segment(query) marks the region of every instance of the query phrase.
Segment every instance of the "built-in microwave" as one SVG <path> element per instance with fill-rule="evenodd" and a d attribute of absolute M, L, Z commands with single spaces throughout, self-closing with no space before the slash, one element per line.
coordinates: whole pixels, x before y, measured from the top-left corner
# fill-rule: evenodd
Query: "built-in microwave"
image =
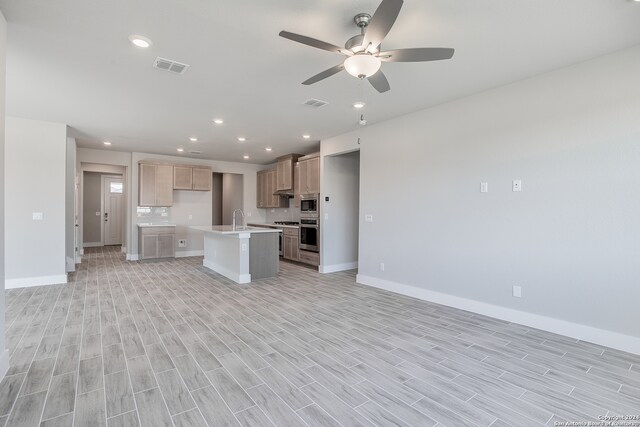
<path fill-rule="evenodd" d="M 319 206 L 318 202 L 319 194 L 302 194 L 300 197 L 300 209 L 301 217 L 318 217 Z"/>

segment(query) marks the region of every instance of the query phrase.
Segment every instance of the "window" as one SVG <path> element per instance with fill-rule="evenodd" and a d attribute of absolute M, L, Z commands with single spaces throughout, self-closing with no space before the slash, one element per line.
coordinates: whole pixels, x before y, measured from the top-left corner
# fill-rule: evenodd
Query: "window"
<path fill-rule="evenodd" d="M 123 183 L 121 182 L 111 182 L 110 185 L 110 193 L 114 193 L 121 194 L 123 193 Z"/>

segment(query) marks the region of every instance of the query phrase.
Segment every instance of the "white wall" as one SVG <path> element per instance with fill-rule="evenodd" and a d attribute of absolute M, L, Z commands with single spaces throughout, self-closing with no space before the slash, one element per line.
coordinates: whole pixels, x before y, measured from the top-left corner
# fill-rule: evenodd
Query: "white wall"
<path fill-rule="evenodd" d="M 4 210 L 5 202 L 4 179 L 5 116 L 6 82 L 6 20 L 0 10 L 0 235 L 5 236 Z M 4 283 L 0 289 L 0 380 L 4 377 L 9 367 L 9 352 L 5 348 L 5 300 L 4 291 L 5 287 Z M 0 277 L 4 277 L 5 271 L 4 244 L 0 244 Z"/>
<path fill-rule="evenodd" d="M 359 151 L 353 151 L 349 153 L 321 157 L 322 178 L 321 187 L 322 191 L 320 212 L 321 216 L 321 236 L 320 249 L 321 253 L 319 271 L 325 273 L 353 269 L 357 267 L 358 257 L 359 207 L 359 197 L 360 155 Z M 329 197 L 329 202 L 325 202 L 325 197 Z"/>
<path fill-rule="evenodd" d="M 66 272 L 75 271 L 75 250 L 76 246 L 75 239 L 76 228 L 75 207 L 76 163 L 76 142 L 74 138 L 67 138 L 66 147 L 65 180 L 65 231 L 66 261 Z"/>
<path fill-rule="evenodd" d="M 67 137 L 65 124 L 6 117 L 5 162 L 5 284 L 6 288 L 34 285 L 40 285 L 56 283 L 66 283 L 65 248 L 65 173 Z M 43 213 L 43 221 L 34 221 L 31 215 L 35 212 Z"/>
<path fill-rule="evenodd" d="M 358 148 L 357 137 L 361 137 L 361 185 L 359 282 L 473 310 L 640 353 L 640 285 L 640 123 L 640 46 L 366 128 L 322 142 L 324 154 Z M 522 179 L 523 192 L 511 192 L 511 181 Z M 512 285 L 522 285 L 522 299 L 512 298 Z M 480 182 L 489 182 L 489 193 L 480 194 Z M 373 214 L 374 223 L 364 223 L 364 214 Z M 379 262 L 385 262 L 385 272 L 380 271 Z"/>

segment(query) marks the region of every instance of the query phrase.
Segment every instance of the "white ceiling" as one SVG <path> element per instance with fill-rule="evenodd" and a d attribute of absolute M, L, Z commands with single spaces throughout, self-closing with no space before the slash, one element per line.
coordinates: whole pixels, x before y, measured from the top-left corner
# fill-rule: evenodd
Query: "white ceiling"
<path fill-rule="evenodd" d="M 318 148 L 318 141 L 356 128 L 359 114 L 350 104 L 364 97 L 366 119 L 374 123 L 602 55 L 640 43 L 640 3 L 627 0 L 406 0 L 396 24 L 383 44 L 385 49 L 431 46 L 456 48 L 456 55 L 449 61 L 410 64 L 388 63 L 382 66 L 393 89 L 381 95 L 344 72 L 312 86 L 302 86 L 301 81 L 340 62 L 342 56 L 304 46 L 277 36 L 282 28 L 340 45 L 358 32 L 351 20 L 359 12 L 374 13 L 379 0 L 326 0 L 322 1 L 266 0 L 0 0 L 0 8 L 9 22 L 7 65 L 7 111 L 10 115 L 67 123 L 73 130 L 81 147 L 103 148 L 102 140 L 114 142 L 110 149 L 175 154 L 178 147 L 203 151 L 202 158 L 241 161 L 243 153 L 252 156 L 249 162 L 264 163 L 289 152 L 306 153 Z M 157 55 L 192 65 L 183 77 L 151 68 Z M 146 51 L 132 46 L 126 38 L 131 34 L 143 34 L 154 42 Z M 316 110 L 301 104 L 311 97 L 327 101 L 331 104 Z M 213 126 L 213 117 L 224 117 L 225 125 Z M 303 132 L 312 135 L 312 141 L 302 141 Z M 246 136 L 246 143 L 238 143 L 237 136 Z M 187 139 L 193 135 L 200 139 L 194 144 Z M 265 146 L 273 146 L 274 152 L 266 153 Z"/>

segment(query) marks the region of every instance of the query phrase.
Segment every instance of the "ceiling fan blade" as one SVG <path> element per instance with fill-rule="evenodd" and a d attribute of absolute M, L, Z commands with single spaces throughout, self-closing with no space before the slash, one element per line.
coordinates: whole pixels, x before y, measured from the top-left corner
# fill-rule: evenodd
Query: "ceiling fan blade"
<path fill-rule="evenodd" d="M 394 24 L 403 4 L 403 0 L 383 0 L 373 15 L 364 35 L 363 45 L 368 52 L 374 52 L 382 42 Z"/>
<path fill-rule="evenodd" d="M 454 53 L 454 49 L 450 48 L 411 48 L 407 49 L 400 49 L 381 52 L 377 55 L 381 61 L 388 62 L 413 62 L 432 61 L 450 59 Z"/>
<path fill-rule="evenodd" d="M 320 49 L 328 51 L 347 55 L 353 53 L 347 50 L 339 48 L 339 47 L 329 43 L 309 37 L 286 31 L 282 31 L 278 34 L 284 38 L 303 44 Z"/>
<path fill-rule="evenodd" d="M 391 89 L 388 81 L 381 69 L 377 73 L 367 78 L 371 84 L 379 93 L 383 93 Z"/>
<path fill-rule="evenodd" d="M 336 74 L 344 69 L 344 64 L 340 64 L 324 71 L 308 79 L 301 84 L 305 85 L 311 85 Z"/>

